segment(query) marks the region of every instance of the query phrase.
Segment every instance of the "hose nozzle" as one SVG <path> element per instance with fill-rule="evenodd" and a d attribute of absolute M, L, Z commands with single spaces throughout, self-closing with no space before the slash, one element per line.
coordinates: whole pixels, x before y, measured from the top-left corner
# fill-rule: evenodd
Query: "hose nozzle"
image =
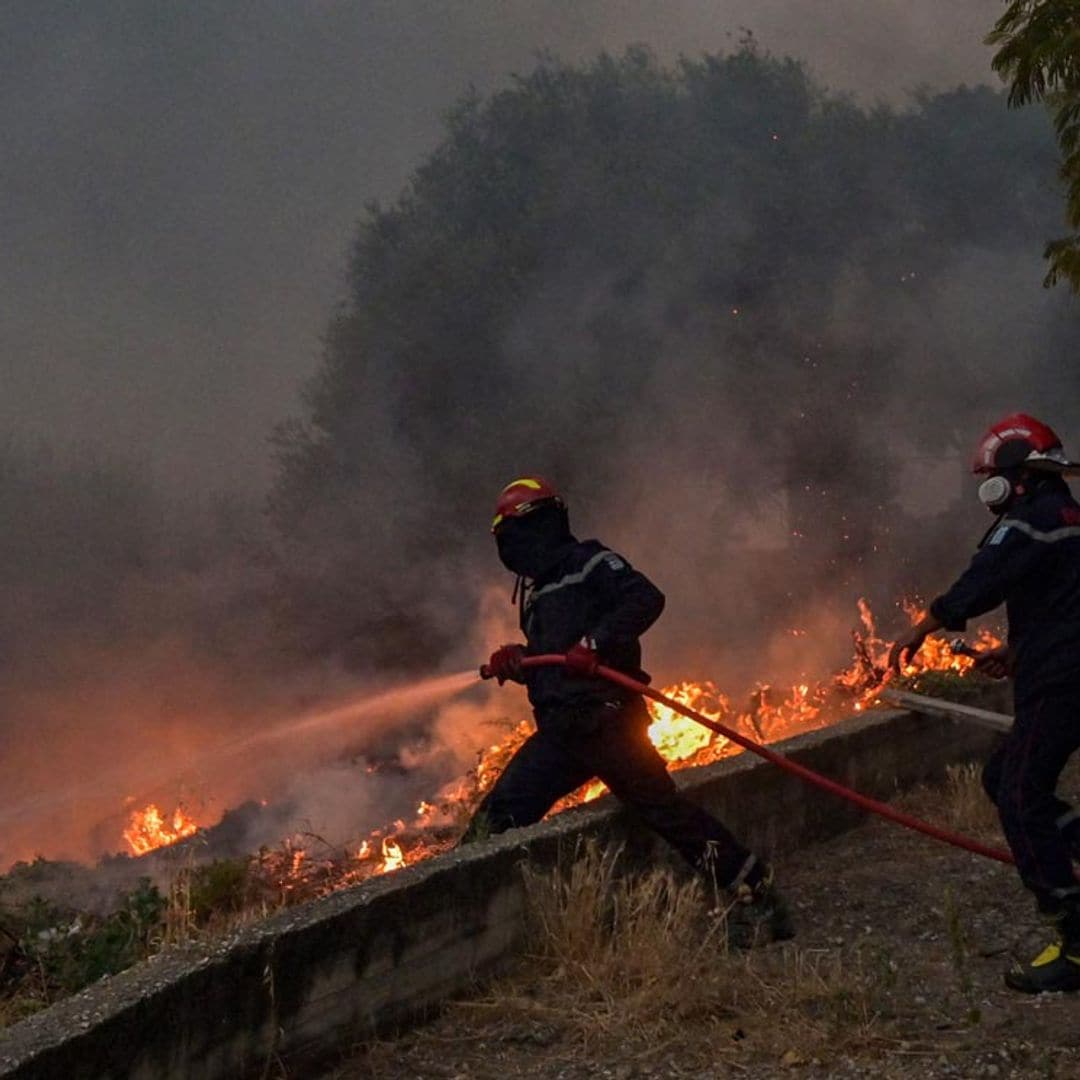
<path fill-rule="evenodd" d="M 971 646 L 961 638 L 958 637 L 953 639 L 949 642 L 949 649 L 953 654 L 965 656 L 974 659 L 980 655 L 980 651 Z"/>

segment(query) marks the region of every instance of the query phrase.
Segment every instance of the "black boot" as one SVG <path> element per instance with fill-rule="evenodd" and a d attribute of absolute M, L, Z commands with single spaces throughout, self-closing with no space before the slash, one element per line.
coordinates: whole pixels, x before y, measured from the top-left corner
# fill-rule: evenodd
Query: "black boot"
<path fill-rule="evenodd" d="M 1049 992 L 1074 992 L 1080 990 L 1080 906 L 1072 906 L 1046 918 L 1053 926 L 1057 940 L 1044 948 L 1033 960 L 1026 964 L 1018 962 L 1004 976 L 1005 983 L 1010 988 L 1024 993 L 1035 994 Z"/>
<path fill-rule="evenodd" d="M 1080 818 L 1074 818 L 1064 826 L 1060 828 L 1062 837 L 1068 846 L 1071 857 L 1074 862 L 1080 862 Z"/>
<path fill-rule="evenodd" d="M 728 923 L 728 943 L 736 948 L 747 948 L 773 941 L 789 940 L 796 935 L 789 905 L 775 885 L 772 870 L 768 869 L 752 884 L 742 883 L 733 891 L 733 902 L 727 913 Z"/>

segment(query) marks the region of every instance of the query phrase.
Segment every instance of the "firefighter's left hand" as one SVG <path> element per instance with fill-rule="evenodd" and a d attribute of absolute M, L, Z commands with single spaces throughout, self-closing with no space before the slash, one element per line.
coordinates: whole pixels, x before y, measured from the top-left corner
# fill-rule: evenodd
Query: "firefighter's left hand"
<path fill-rule="evenodd" d="M 599 664 L 599 658 L 594 644 L 590 639 L 584 638 L 566 652 L 566 667 L 577 674 L 591 676 L 596 675 Z"/>
<path fill-rule="evenodd" d="M 1010 649 L 1008 645 L 1003 645 L 995 648 L 980 651 L 974 665 L 977 670 L 990 677 L 996 679 L 1005 678 L 1011 674 L 1012 660 Z"/>

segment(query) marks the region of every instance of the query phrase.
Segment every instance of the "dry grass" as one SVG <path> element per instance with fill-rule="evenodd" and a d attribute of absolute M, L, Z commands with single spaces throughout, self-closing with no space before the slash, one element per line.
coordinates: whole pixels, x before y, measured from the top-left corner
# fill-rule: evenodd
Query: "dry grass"
<path fill-rule="evenodd" d="M 984 790 L 981 781 L 982 764 L 967 763 L 947 767 L 944 784 L 931 787 L 923 785 L 901 795 L 896 801 L 898 806 L 952 830 L 982 839 L 1000 837 L 1000 826 L 996 809 Z"/>
<path fill-rule="evenodd" d="M 947 767 L 945 784 L 941 794 L 946 819 L 955 828 L 981 835 L 997 831 L 999 827 L 997 810 L 983 788 L 981 781 L 982 765 L 969 763 Z"/>
<path fill-rule="evenodd" d="M 741 953 L 727 948 L 726 914 L 713 908 L 697 880 L 680 881 L 662 869 L 631 876 L 623 872 L 618 853 L 586 844 L 565 873 L 525 872 L 536 931 L 535 951 L 517 975 L 493 987 L 483 999 L 454 1005 L 474 1024 L 488 1018 L 485 1037 L 495 1040 L 530 1029 L 541 1042 L 546 1035 L 591 1058 L 615 1055 L 622 1060 L 651 1061 L 677 1045 L 681 1063 L 716 1064 L 717 1055 L 738 1054 L 740 1040 L 752 1037 L 756 1049 L 790 1064 L 822 1058 L 875 1041 L 880 1025 L 883 992 L 893 983 L 895 968 L 881 957 L 863 950 L 801 949 L 788 943 Z"/>
<path fill-rule="evenodd" d="M 513 973 L 487 986 L 476 999 L 454 1003 L 431 1023 L 384 1042 L 366 1042 L 333 1075 L 336 1080 L 388 1080 L 402 1076 L 480 1080 L 668 1077 L 774 1077 L 799 1073 L 911 1080 L 963 1076 L 1080 1076 L 1080 1041 L 1075 1039 L 1075 1000 L 1020 1002 L 1000 981 L 1012 955 L 1028 955 L 1032 905 L 1010 869 L 930 840 L 874 819 L 854 831 L 780 860 L 781 881 L 796 905 L 797 941 L 736 953 L 727 948 L 723 925 L 696 880 L 680 881 L 661 869 L 630 875 L 616 853 L 585 845 L 560 873 L 525 871 L 533 935 L 528 955 Z M 993 843 L 1001 843 L 996 814 L 980 785 L 980 766 L 953 767 L 941 784 L 900 797 L 908 811 Z M 1061 787 L 1066 798 L 1080 788 L 1080 760 L 1067 770 Z"/>

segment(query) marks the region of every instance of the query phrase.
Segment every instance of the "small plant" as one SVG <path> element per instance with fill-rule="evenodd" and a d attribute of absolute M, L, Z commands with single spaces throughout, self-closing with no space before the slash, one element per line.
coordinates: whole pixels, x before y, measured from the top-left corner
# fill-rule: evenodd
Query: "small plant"
<path fill-rule="evenodd" d="M 946 887 L 944 897 L 944 910 L 947 935 L 950 943 L 952 965 L 960 992 L 967 1003 L 969 1023 L 977 1024 L 981 1018 L 981 1012 L 976 1003 L 975 994 L 975 985 L 970 972 L 968 961 L 969 945 L 955 896 L 951 887 Z"/>
<path fill-rule="evenodd" d="M 190 909 L 197 925 L 204 925 L 213 919 L 238 913 L 244 908 L 250 892 L 249 859 L 245 857 L 231 860 L 218 860 L 192 869 L 188 875 L 190 886 Z"/>
<path fill-rule="evenodd" d="M 901 794 L 896 801 L 898 806 L 926 819 L 946 823 L 952 831 L 983 836 L 993 840 L 1001 833 L 997 810 L 982 786 L 982 764 L 970 762 L 946 767 L 944 781 L 933 786 L 923 784 Z"/>
<path fill-rule="evenodd" d="M 855 948 L 803 950 L 792 944 L 762 946 L 742 953 L 728 946 L 726 918 L 695 876 L 684 880 L 664 868 L 635 872 L 618 850 L 586 842 L 563 868 L 547 872 L 525 867 L 530 924 L 537 928 L 529 960 L 516 985 L 499 984 L 488 1004 L 498 1002 L 508 1024 L 540 1019 L 558 1026 L 564 1040 L 577 1040 L 590 1054 L 613 1053 L 644 1061 L 659 1048 L 678 1043 L 685 1058 L 699 1055 L 703 1070 L 715 1062 L 716 1046 L 731 1047 L 732 1029 L 740 1033 L 737 1053 L 764 1053 L 789 1060 L 825 1059 L 875 1038 L 898 970 L 887 956 Z M 792 1032 L 798 1032 L 798 1047 L 792 1047 Z M 464 1009 L 486 1006 L 462 1003 Z"/>
<path fill-rule="evenodd" d="M 36 897 L 26 908 L 20 947 L 38 968 L 46 995 L 74 993 L 105 975 L 118 972 L 150 954 L 160 940 L 166 901 L 156 886 L 144 877 L 133 891 L 126 895 L 117 911 L 102 919 L 66 912 Z"/>

